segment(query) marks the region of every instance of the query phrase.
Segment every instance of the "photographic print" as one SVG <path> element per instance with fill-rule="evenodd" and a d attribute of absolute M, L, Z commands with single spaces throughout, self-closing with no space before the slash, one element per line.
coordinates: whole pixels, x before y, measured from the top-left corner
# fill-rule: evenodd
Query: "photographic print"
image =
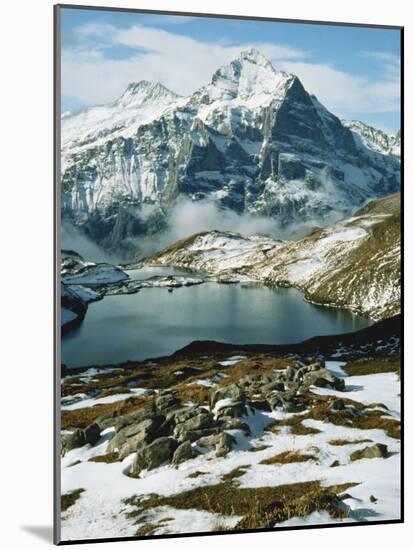
<path fill-rule="evenodd" d="M 56 250 L 56 543 L 223 533 L 402 521 L 401 424 L 401 150 L 402 28 L 189 14 L 58 5 L 55 9 Z"/>

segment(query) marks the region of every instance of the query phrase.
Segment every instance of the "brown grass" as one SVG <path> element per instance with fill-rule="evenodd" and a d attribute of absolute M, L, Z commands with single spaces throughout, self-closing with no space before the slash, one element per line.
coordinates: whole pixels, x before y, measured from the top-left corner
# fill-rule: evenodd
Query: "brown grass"
<path fill-rule="evenodd" d="M 278 426 L 290 426 L 294 435 L 303 435 L 307 428 L 301 424 L 303 420 L 310 419 L 328 422 L 340 426 L 345 426 L 360 429 L 383 429 L 391 438 L 400 439 L 400 422 L 392 418 L 384 417 L 384 411 L 376 410 L 371 410 L 361 403 L 346 398 L 342 398 L 346 405 L 352 405 L 360 414 L 351 417 L 346 410 L 336 411 L 329 410 L 330 405 L 335 398 L 331 396 L 324 396 L 313 394 L 310 391 L 307 395 L 311 407 L 307 413 L 289 418 L 278 422 Z"/>
<path fill-rule="evenodd" d="M 116 452 L 112 452 L 103 455 L 99 455 L 91 457 L 88 461 L 91 462 L 104 463 L 108 464 L 117 462 L 119 460 L 118 453 Z"/>
<path fill-rule="evenodd" d="M 299 452 L 295 452 L 285 451 L 274 456 L 263 460 L 259 462 L 259 464 L 272 465 L 277 464 L 281 464 L 300 463 L 309 461 L 313 460 L 317 460 L 317 456 L 313 454 L 303 454 Z"/>
<path fill-rule="evenodd" d="M 261 445 L 257 445 L 259 446 L 252 447 L 249 449 L 247 449 L 251 452 L 259 452 L 268 448 L 270 448 L 270 445 L 267 445 L 263 444 Z"/>
<path fill-rule="evenodd" d="M 258 354 L 240 361 L 231 367 L 221 367 L 221 371 L 225 372 L 227 376 L 218 382 L 218 386 L 225 386 L 229 384 L 236 383 L 242 378 L 247 375 L 256 374 L 261 374 L 261 375 L 272 372 L 275 370 L 283 370 L 290 366 L 294 365 L 294 361 L 290 359 L 280 359 L 266 354 Z"/>
<path fill-rule="evenodd" d="M 85 492 L 85 489 L 81 488 L 75 490 L 65 494 L 61 495 L 61 511 L 63 512 L 65 511 L 73 505 L 80 497 L 83 492 Z"/>
<path fill-rule="evenodd" d="M 193 472 L 186 477 L 191 478 L 196 478 L 201 476 L 206 475 L 206 472 L 199 471 L 195 471 Z"/>
<path fill-rule="evenodd" d="M 328 443 L 329 444 L 333 446 L 342 446 L 354 444 L 363 443 L 368 443 L 373 441 L 370 439 L 358 439 L 354 440 L 340 439 L 332 439 L 334 440 L 329 440 Z"/>
<path fill-rule="evenodd" d="M 247 472 L 245 471 L 251 467 L 250 465 L 242 465 L 232 470 L 226 474 L 225 474 L 221 477 L 222 481 L 230 481 L 242 476 Z"/>
<path fill-rule="evenodd" d="M 130 397 L 125 400 L 108 404 L 99 404 L 92 407 L 83 408 L 72 410 L 65 410 L 61 411 L 61 425 L 62 429 L 77 428 L 85 428 L 99 417 L 103 415 L 111 416 L 115 418 L 121 415 L 138 410 L 151 403 L 153 398 L 142 396 L 138 397 Z"/>
<path fill-rule="evenodd" d="M 318 481 L 271 487 L 249 488 L 241 488 L 230 482 L 224 482 L 214 485 L 194 488 L 175 495 L 165 497 L 153 494 L 146 498 L 137 496 L 126 499 L 124 503 L 136 507 L 134 511 L 127 513 L 128 517 L 134 518 L 139 517 L 147 510 L 160 506 L 170 506 L 177 509 L 192 509 L 205 511 L 226 516 L 243 516 L 242 520 L 236 525 L 235 530 L 268 528 L 293 516 L 306 516 L 317 510 L 326 510 L 333 518 L 343 518 L 347 514 L 338 506 L 339 494 L 351 487 L 357 485 L 352 483 L 328 487 L 322 487 Z"/>
<path fill-rule="evenodd" d="M 380 373 L 396 372 L 400 377 L 400 357 L 396 358 L 366 358 L 358 359 L 347 364 L 343 369 L 348 375 L 352 375 L 359 376 Z"/>

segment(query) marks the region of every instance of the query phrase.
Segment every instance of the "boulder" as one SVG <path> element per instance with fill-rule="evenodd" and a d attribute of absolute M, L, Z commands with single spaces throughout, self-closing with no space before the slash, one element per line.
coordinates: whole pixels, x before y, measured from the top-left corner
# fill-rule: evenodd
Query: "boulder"
<path fill-rule="evenodd" d="M 350 461 L 354 461 L 366 458 L 366 459 L 379 458 L 386 458 L 388 455 L 388 449 L 387 445 L 377 443 L 371 446 L 366 447 L 363 449 L 354 451 L 350 456 Z"/>
<path fill-rule="evenodd" d="M 307 406 L 303 401 L 296 400 L 292 400 L 284 403 L 283 408 L 284 411 L 290 413 L 296 413 L 301 412 L 305 410 Z"/>
<path fill-rule="evenodd" d="M 345 387 L 345 383 L 343 379 L 340 379 L 331 374 L 328 370 L 324 369 L 319 369 L 309 372 L 304 375 L 302 382 L 304 385 L 309 386 L 313 385 L 319 387 L 332 387 L 340 391 L 342 391 Z"/>
<path fill-rule="evenodd" d="M 265 411 L 271 411 L 272 409 L 270 405 L 268 400 L 263 399 L 261 400 L 255 400 L 250 402 L 251 407 L 253 407 L 255 409 Z"/>
<path fill-rule="evenodd" d="M 75 431 L 69 434 L 64 435 L 62 439 L 62 453 L 63 455 L 67 452 L 75 448 L 81 447 L 86 444 L 85 433 L 84 435 L 84 430 L 80 429 L 76 429 Z"/>
<path fill-rule="evenodd" d="M 93 445 L 98 441 L 100 437 L 101 429 L 99 425 L 95 422 L 85 428 L 84 433 L 86 443 Z"/>
<path fill-rule="evenodd" d="M 330 404 L 329 409 L 329 410 L 336 411 L 341 411 L 345 409 L 345 402 L 341 399 L 336 399 Z"/>
<path fill-rule="evenodd" d="M 158 396 L 155 400 L 155 406 L 158 411 L 164 413 L 164 414 L 171 411 L 181 407 L 181 404 L 174 394 L 170 393 L 165 393 L 167 394 L 162 394 Z"/>
<path fill-rule="evenodd" d="M 114 418 L 110 426 L 114 426 L 116 431 L 118 431 L 127 426 L 133 424 L 138 424 L 144 420 L 151 417 L 156 416 L 152 408 L 146 407 Z"/>
<path fill-rule="evenodd" d="M 196 457 L 200 454 L 196 449 L 194 449 L 189 441 L 185 441 L 178 446 L 175 451 L 172 458 L 172 462 L 175 466 L 185 461 L 192 459 Z"/>
<path fill-rule="evenodd" d="M 246 406 L 244 401 L 233 400 L 219 407 L 216 413 L 217 419 L 227 416 L 234 418 L 238 418 L 247 414 Z"/>
<path fill-rule="evenodd" d="M 268 402 L 271 409 L 271 410 L 275 410 L 280 409 L 284 407 L 285 403 L 284 399 L 281 396 L 277 395 L 273 395 L 267 399 Z"/>
<path fill-rule="evenodd" d="M 272 381 L 269 383 L 264 384 L 261 388 L 262 393 L 265 395 L 269 394 L 275 391 L 282 392 L 286 391 L 285 390 L 285 386 L 283 382 L 277 381 Z"/>
<path fill-rule="evenodd" d="M 230 385 L 220 388 L 213 393 L 211 400 L 211 407 L 213 408 L 218 401 L 225 399 L 232 399 L 236 400 L 241 401 L 245 399 L 245 395 L 243 389 L 236 384 L 230 384 Z"/>
<path fill-rule="evenodd" d="M 285 370 L 285 376 L 286 380 L 294 380 L 294 379 L 296 372 L 294 368 L 290 366 L 288 366 Z"/>
<path fill-rule="evenodd" d="M 190 438 L 187 435 L 191 432 L 198 432 L 201 430 L 216 428 L 217 423 L 212 414 L 204 408 L 199 408 L 192 412 L 192 415 L 185 414 L 177 417 L 176 420 L 185 418 L 185 420 L 176 424 L 174 431 L 174 435 L 180 442 Z"/>
<path fill-rule="evenodd" d="M 164 416 L 155 416 L 152 418 L 148 418 L 139 423 L 126 426 L 117 432 L 108 445 L 107 450 L 108 453 L 118 451 L 119 459 L 121 460 L 138 449 L 150 443 L 159 436 L 159 428 L 164 420 Z"/>
<path fill-rule="evenodd" d="M 197 440 L 196 441 L 196 445 L 200 447 L 205 448 L 210 450 L 216 447 L 221 435 L 220 433 L 215 433 L 215 434 L 204 436 Z"/>
<path fill-rule="evenodd" d="M 186 441 L 194 442 L 201 438 L 216 434 L 219 428 L 218 427 L 207 428 L 196 430 L 177 430 L 177 427 L 174 431 L 174 436 L 180 443 Z"/>
<path fill-rule="evenodd" d="M 224 429 L 231 430 L 241 430 L 246 436 L 250 436 L 251 435 L 251 431 L 249 425 L 245 422 L 244 422 L 237 418 L 227 417 L 223 417 L 222 419 L 221 417 L 222 426 Z"/>
<path fill-rule="evenodd" d="M 144 469 L 150 470 L 158 467 L 165 463 L 170 463 L 174 453 L 178 446 L 178 442 L 174 438 L 168 437 L 162 437 L 155 440 L 147 446 L 137 451 L 132 470 L 133 475 L 137 475 Z"/>
<path fill-rule="evenodd" d="M 236 445 L 236 441 L 234 437 L 227 433 L 223 431 L 220 435 L 217 441 L 215 451 L 216 449 L 216 457 L 223 457 L 227 455 L 232 449 Z"/>

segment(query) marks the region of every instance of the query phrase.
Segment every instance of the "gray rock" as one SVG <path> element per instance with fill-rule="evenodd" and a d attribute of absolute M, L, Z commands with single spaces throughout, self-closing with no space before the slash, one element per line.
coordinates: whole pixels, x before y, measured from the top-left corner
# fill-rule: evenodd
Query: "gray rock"
<path fill-rule="evenodd" d="M 241 430 L 246 436 L 250 436 L 251 435 L 251 431 L 249 425 L 245 422 L 244 422 L 237 418 L 227 417 L 223 417 L 222 419 L 221 417 L 222 426 L 224 429 L 231 430 Z"/>
<path fill-rule="evenodd" d="M 276 395 L 269 397 L 268 400 L 267 400 L 271 409 L 271 410 L 275 410 L 280 409 L 284 407 L 285 403 L 284 399 L 281 396 Z"/>
<path fill-rule="evenodd" d="M 288 366 L 285 370 L 285 376 L 286 380 L 293 380 L 295 376 L 296 372 L 294 368 L 290 366 Z"/>
<path fill-rule="evenodd" d="M 91 424 L 84 430 L 84 434 L 86 443 L 93 445 L 99 440 L 101 431 L 100 427 L 96 422 Z"/>
<path fill-rule="evenodd" d="M 133 465 L 132 474 L 137 475 L 144 469 L 150 470 L 158 467 L 165 463 L 170 463 L 174 453 L 178 446 L 178 442 L 174 438 L 168 437 L 163 437 L 158 439 L 157 439 L 147 446 L 137 451 Z"/>
<path fill-rule="evenodd" d="M 338 411 L 344 410 L 345 408 L 345 402 L 341 399 L 336 399 L 330 404 L 329 409 L 329 410 Z"/>
<path fill-rule="evenodd" d="M 164 416 L 155 416 L 152 418 L 148 418 L 139 423 L 126 426 L 117 432 L 108 445 L 107 452 L 113 452 L 117 450 L 120 460 L 121 460 L 138 449 L 150 443 L 159 436 L 159 428 L 164 420 Z"/>
<path fill-rule="evenodd" d="M 301 412 L 305 410 L 307 406 L 304 402 L 298 401 L 288 401 L 290 402 L 285 402 L 283 407 L 284 411 L 290 413 L 294 413 Z"/>
<path fill-rule="evenodd" d="M 366 447 L 363 449 L 354 451 L 350 456 L 350 461 L 354 461 L 366 458 L 366 459 L 381 458 L 386 458 L 388 455 L 388 449 L 387 445 L 377 443 L 371 446 Z"/>
<path fill-rule="evenodd" d="M 173 418 L 176 424 L 184 422 L 197 415 L 201 413 L 201 411 L 206 411 L 206 409 L 203 409 L 198 406 L 191 406 L 189 407 L 182 407 L 167 414 L 166 417 L 167 421 L 168 419 Z"/>
<path fill-rule="evenodd" d="M 195 430 L 177 430 L 177 426 L 174 432 L 174 436 L 180 443 L 186 441 L 194 442 L 201 438 L 212 435 L 217 433 L 219 429 L 217 425 L 217 427 L 207 428 Z"/>
<path fill-rule="evenodd" d="M 245 399 L 245 395 L 243 389 L 238 386 L 239 385 L 233 384 L 221 388 L 215 391 L 212 396 L 211 401 L 212 408 L 219 400 L 230 398 L 236 400 L 241 401 Z"/>
<path fill-rule="evenodd" d="M 215 434 L 204 436 L 197 440 L 196 441 L 196 445 L 200 447 L 208 449 L 212 449 L 215 448 L 220 438 L 221 434 L 219 433 L 215 433 Z"/>
<path fill-rule="evenodd" d="M 319 387 L 332 387 L 340 391 L 342 391 L 345 387 L 345 383 L 343 379 L 340 379 L 331 374 L 328 370 L 324 369 L 320 369 L 309 372 L 304 376 L 302 381 L 304 385 L 309 386 L 313 385 Z"/>
<path fill-rule="evenodd" d="M 184 422 L 177 423 L 174 430 L 174 435 L 180 442 L 190 438 L 186 435 L 191 432 L 196 432 L 207 429 L 211 429 L 216 427 L 217 423 L 212 414 L 204 408 L 199 408 L 192 412 L 190 416 L 186 414 L 178 416 L 177 420 L 181 418 L 185 418 Z"/>
<path fill-rule="evenodd" d="M 144 420 L 148 418 L 155 416 L 154 412 L 151 408 L 145 407 L 147 408 L 140 409 L 127 414 L 116 417 L 111 425 L 114 426 L 116 431 L 118 431 L 127 426 L 133 424 L 138 424 Z"/>
<path fill-rule="evenodd" d="M 271 405 L 270 405 L 268 400 L 263 399 L 261 400 L 255 400 L 250 402 L 251 407 L 253 407 L 255 409 L 265 411 L 270 411 L 272 410 Z"/>
<path fill-rule="evenodd" d="M 80 429 L 76 429 L 75 431 L 70 434 L 67 434 L 62 437 L 62 455 L 71 450 L 75 448 L 79 448 L 86 444 L 85 436 L 84 431 Z"/>
<path fill-rule="evenodd" d="M 157 410 L 165 414 L 165 413 L 181 407 L 180 401 L 176 398 L 174 394 L 170 393 L 166 393 L 158 396 L 155 400 L 155 406 Z"/>
<path fill-rule="evenodd" d="M 197 450 L 192 447 L 190 441 L 185 441 L 177 447 L 173 455 L 172 462 L 175 466 L 185 461 L 192 459 L 196 457 L 200 454 Z"/>
<path fill-rule="evenodd" d="M 232 449 L 236 445 L 236 440 L 229 434 L 223 431 L 218 439 L 216 446 L 216 457 L 223 457 L 227 455 Z"/>
<path fill-rule="evenodd" d="M 218 419 L 227 416 L 234 418 L 238 418 L 247 414 L 246 406 L 244 401 L 237 401 L 235 400 L 228 404 L 222 407 L 218 410 L 216 415 Z"/>
<path fill-rule="evenodd" d="M 285 390 L 285 386 L 283 382 L 277 381 L 271 381 L 270 383 L 264 384 L 261 388 L 261 390 L 264 395 L 272 393 L 273 391 L 284 392 Z"/>

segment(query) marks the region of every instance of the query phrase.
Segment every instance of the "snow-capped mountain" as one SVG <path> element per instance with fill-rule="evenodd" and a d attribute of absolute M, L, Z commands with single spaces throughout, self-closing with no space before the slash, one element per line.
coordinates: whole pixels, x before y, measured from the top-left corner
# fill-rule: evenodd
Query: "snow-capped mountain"
<path fill-rule="evenodd" d="M 300 80 L 294 75 L 275 70 L 271 63 L 254 48 L 241 53 L 239 57 L 215 72 L 210 83 L 194 92 L 190 97 L 180 97 L 161 85 L 142 81 L 129 85 L 123 96 L 113 103 L 62 117 L 62 217 L 81 227 L 89 237 L 103 245 L 118 249 L 129 237 L 156 232 L 165 227 L 169 209 L 181 195 L 194 200 L 210 200 L 235 211 L 274 217 L 283 225 L 316 219 L 321 223 L 346 215 L 369 198 L 387 194 L 399 190 L 400 166 L 392 148 L 372 146 L 373 139 L 362 138 L 355 125 L 350 129 L 305 90 Z"/>
<path fill-rule="evenodd" d="M 341 221 L 328 228 L 318 229 L 299 241 L 278 241 L 257 234 L 248 238 L 236 233 L 214 231 L 197 234 L 178 242 L 145 261 L 147 264 L 168 265 L 203 271 L 224 282 L 251 280 L 272 284 L 295 287 L 301 290 L 309 300 L 321 304 L 350 309 L 369 315 L 376 320 L 397 314 L 400 310 L 400 193 L 370 202 L 352 217 Z"/>
<path fill-rule="evenodd" d="M 353 121 L 342 121 L 343 124 L 352 131 L 357 145 L 361 145 L 381 154 L 392 155 L 399 158 L 400 156 L 401 139 L 399 130 L 395 135 L 390 135 L 379 129 L 374 128 L 360 121 L 351 120 Z"/>

